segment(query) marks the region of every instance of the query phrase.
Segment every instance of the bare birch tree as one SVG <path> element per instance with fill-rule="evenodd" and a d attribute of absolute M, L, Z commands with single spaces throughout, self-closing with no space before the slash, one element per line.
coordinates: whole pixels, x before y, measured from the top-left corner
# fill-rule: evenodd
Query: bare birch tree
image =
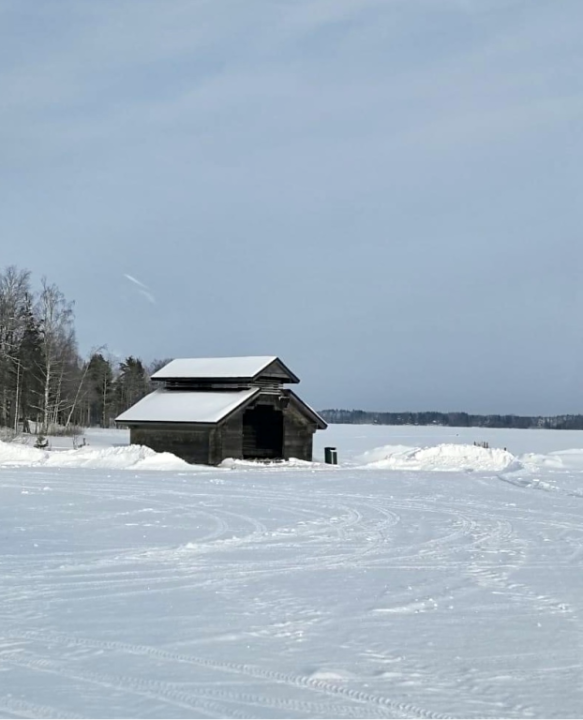
<path fill-rule="evenodd" d="M 39 405 L 43 433 L 48 433 L 50 426 L 58 421 L 58 412 L 62 409 L 63 381 L 68 362 L 75 347 L 75 338 L 73 324 L 73 303 L 68 301 L 56 285 L 50 284 L 43 278 L 35 309 L 40 331 L 42 358 L 40 369 L 40 377 L 42 389 Z"/>

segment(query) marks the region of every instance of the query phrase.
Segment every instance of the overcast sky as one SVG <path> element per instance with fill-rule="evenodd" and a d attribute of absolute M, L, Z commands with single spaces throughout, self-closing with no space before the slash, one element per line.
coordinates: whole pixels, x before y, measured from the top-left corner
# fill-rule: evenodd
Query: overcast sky
<path fill-rule="evenodd" d="M 105 343 L 112 352 L 145 358 L 277 354 L 300 376 L 302 395 L 315 407 L 533 413 L 583 412 L 583 2 L 579 0 L 65 0 L 0 0 L 0 267 L 13 264 L 54 281 L 75 304 L 81 352 Z"/>

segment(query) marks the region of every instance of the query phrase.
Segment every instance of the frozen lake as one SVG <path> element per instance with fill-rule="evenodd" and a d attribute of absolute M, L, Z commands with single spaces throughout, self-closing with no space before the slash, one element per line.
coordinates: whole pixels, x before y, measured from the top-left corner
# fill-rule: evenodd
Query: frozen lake
<path fill-rule="evenodd" d="M 192 468 L 172 459 L 127 448 L 127 432 L 97 431 L 88 434 L 89 446 L 77 452 L 34 453 L 28 448 L 0 445 L 0 717 L 66 718 L 71 717 L 266 717 L 388 718 L 493 717 L 582 717 L 583 705 L 583 432 L 464 429 L 429 427 L 333 426 L 318 435 L 317 458 L 326 444 L 338 447 L 341 466 L 290 463 L 272 467 L 238 464 L 223 468 Z M 491 449 L 474 448 L 473 441 L 488 441 Z"/>

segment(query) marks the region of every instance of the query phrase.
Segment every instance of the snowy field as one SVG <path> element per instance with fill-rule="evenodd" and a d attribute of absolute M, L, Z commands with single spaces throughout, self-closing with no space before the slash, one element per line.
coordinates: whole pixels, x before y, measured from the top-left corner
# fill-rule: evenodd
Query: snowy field
<path fill-rule="evenodd" d="M 70 440 L 53 441 L 51 453 L 13 444 L 0 443 L 0 717 L 96 717 L 373 718 L 583 717 L 583 432 L 393 427 L 333 426 L 318 435 L 318 459 L 324 444 L 338 447 L 340 467 L 294 462 L 270 467 L 235 462 L 220 468 L 191 467 L 173 457 L 127 446 L 127 432 L 89 432 L 88 446 L 77 451 L 63 449 Z M 490 449 L 474 447 L 473 441 L 489 441 Z"/>

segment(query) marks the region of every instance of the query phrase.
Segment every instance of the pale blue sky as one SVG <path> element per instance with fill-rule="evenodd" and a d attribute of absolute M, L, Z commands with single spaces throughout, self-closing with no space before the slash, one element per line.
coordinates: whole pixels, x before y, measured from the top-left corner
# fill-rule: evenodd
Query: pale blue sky
<path fill-rule="evenodd" d="M 422 409 L 528 413 L 583 412 L 583 206 L 581 199 L 583 132 L 583 3 L 579 0 L 53 0 L 0 0 L 0 212 L 1 264 L 30 268 L 37 280 L 44 273 L 76 302 L 77 328 L 82 351 L 105 342 L 112 351 L 146 358 L 277 353 L 303 379 L 299 389 L 313 406 L 395 410 Z"/>

